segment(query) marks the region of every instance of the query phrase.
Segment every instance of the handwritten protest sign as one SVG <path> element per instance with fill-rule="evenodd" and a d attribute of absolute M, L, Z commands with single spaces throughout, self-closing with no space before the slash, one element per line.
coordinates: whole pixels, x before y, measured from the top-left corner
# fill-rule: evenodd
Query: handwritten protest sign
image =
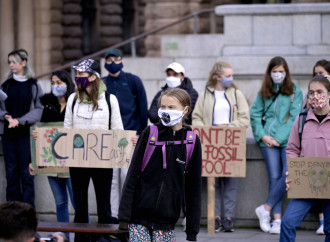
<path fill-rule="evenodd" d="M 133 147 L 131 140 L 130 142 L 131 137 L 135 136 L 136 131 L 112 130 L 73 129 L 58 128 L 56 127 L 41 127 L 36 129 L 38 133 L 38 137 L 36 141 L 36 160 L 38 166 L 74 167 L 86 167 L 109 168 L 117 168 L 128 167 Z"/>
<path fill-rule="evenodd" d="M 288 179 L 291 179 L 290 188 L 288 192 L 288 198 L 309 198 L 330 199 L 330 158 L 310 157 L 300 157 L 298 158 L 287 158 L 288 169 L 289 173 Z"/>
<path fill-rule="evenodd" d="M 35 124 L 35 126 L 30 127 L 30 131 L 31 135 L 30 136 L 31 156 L 31 162 L 34 169 L 34 173 L 37 174 L 49 175 L 53 175 L 58 174 L 55 176 L 62 177 L 69 177 L 69 168 L 67 167 L 55 167 L 37 166 L 36 161 L 36 150 L 35 141 L 32 135 L 32 131 L 37 127 L 63 127 L 63 122 L 49 122 L 45 123 L 43 122 L 39 122 Z"/>
<path fill-rule="evenodd" d="M 202 176 L 207 177 L 246 177 L 246 128 L 241 128 L 209 126 L 193 126 L 193 131 L 197 133 L 201 141 L 202 147 Z"/>

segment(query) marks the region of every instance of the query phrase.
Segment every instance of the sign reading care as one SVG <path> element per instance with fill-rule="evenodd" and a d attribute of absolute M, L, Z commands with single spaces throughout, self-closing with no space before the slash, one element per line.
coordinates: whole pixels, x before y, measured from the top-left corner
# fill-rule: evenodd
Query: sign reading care
<path fill-rule="evenodd" d="M 130 138 L 136 135 L 136 131 L 110 130 L 74 129 L 69 129 L 54 127 L 41 127 L 36 129 L 38 133 L 38 137 L 36 141 L 36 160 L 38 166 L 80 167 L 114 168 L 128 168 L 133 146 Z"/>
<path fill-rule="evenodd" d="M 288 170 L 289 174 L 288 179 L 292 180 L 291 181 L 290 186 L 288 193 L 288 198 L 311 198 L 330 199 L 330 158 L 310 157 L 300 157 L 298 158 L 287 158 Z"/>
<path fill-rule="evenodd" d="M 193 130 L 200 138 L 202 146 L 202 176 L 207 177 L 246 177 L 246 128 L 238 128 L 219 126 L 192 126 Z"/>

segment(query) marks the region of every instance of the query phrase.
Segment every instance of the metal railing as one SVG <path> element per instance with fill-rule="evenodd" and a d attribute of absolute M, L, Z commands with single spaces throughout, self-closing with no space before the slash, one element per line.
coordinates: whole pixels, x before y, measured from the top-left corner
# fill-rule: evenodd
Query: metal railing
<path fill-rule="evenodd" d="M 83 57 L 79 59 L 63 65 L 56 68 L 49 72 L 41 74 L 36 77 L 38 79 L 45 76 L 50 75 L 53 71 L 62 70 L 68 68 L 69 68 L 85 59 L 92 58 L 99 56 L 103 54 L 110 49 L 114 48 L 118 48 L 128 44 L 132 45 L 131 46 L 131 53 L 132 57 L 136 57 L 136 41 L 137 41 L 148 36 L 156 33 L 187 20 L 192 18 L 194 19 L 193 32 L 195 34 L 197 34 L 198 24 L 198 16 L 205 13 L 209 13 L 213 12 L 213 9 L 204 9 L 199 11 L 198 11 L 185 16 L 177 20 L 170 23 L 157 28 L 153 30 L 149 31 L 143 33 L 132 37 L 128 39 L 108 47 L 102 49 L 92 54 Z"/>

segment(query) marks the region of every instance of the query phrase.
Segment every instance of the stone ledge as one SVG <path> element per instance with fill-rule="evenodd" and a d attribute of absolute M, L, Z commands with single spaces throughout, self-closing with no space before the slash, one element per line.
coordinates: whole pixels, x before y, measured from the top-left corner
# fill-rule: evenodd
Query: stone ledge
<path fill-rule="evenodd" d="M 311 14 L 330 13 L 330 3 L 300 3 L 298 4 L 264 4 L 242 5 L 223 5 L 215 7 L 215 11 L 216 15 L 224 15 L 222 16 L 231 15 L 264 15 L 273 14 L 277 15 L 284 14 Z"/>
<path fill-rule="evenodd" d="M 272 55 L 276 56 L 281 55 L 290 56 L 295 56 L 299 55 L 306 56 L 307 52 L 307 47 L 305 46 L 225 46 L 223 49 L 223 56 L 267 56 Z M 327 45 L 321 50 L 326 50 Z M 321 53 L 324 54 L 326 53 Z"/>

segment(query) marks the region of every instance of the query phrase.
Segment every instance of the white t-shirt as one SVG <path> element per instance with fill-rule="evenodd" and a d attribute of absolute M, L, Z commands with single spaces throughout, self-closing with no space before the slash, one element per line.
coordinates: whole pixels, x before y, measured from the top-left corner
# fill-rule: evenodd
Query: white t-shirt
<path fill-rule="evenodd" d="M 225 91 L 219 91 L 215 90 L 215 104 L 213 114 L 214 119 L 213 122 L 214 125 L 228 124 L 231 122 L 229 121 L 230 115 L 230 106 L 228 101 L 225 96 Z"/>

